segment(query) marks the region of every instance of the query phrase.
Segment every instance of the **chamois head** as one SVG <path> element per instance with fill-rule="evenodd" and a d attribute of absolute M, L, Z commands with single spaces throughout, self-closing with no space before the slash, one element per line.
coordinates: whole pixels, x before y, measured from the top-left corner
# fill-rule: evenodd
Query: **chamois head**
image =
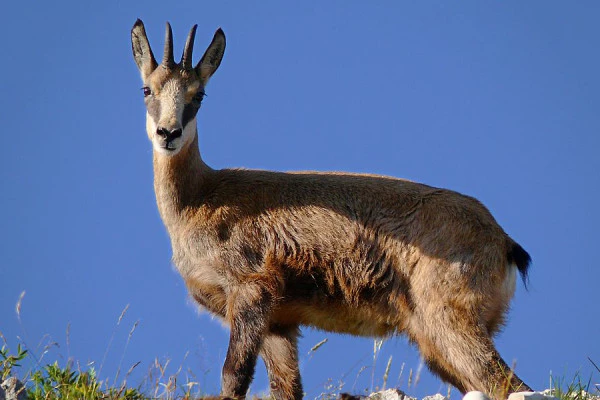
<path fill-rule="evenodd" d="M 192 53 L 197 25 L 193 26 L 188 36 L 180 63 L 175 63 L 173 53 L 173 43 L 171 26 L 167 22 L 163 61 L 158 65 L 150 47 L 143 23 L 139 18 L 131 30 L 133 56 L 140 71 L 143 82 L 143 93 L 147 109 L 146 124 L 147 132 L 156 153 L 168 156 L 174 155 L 192 142 L 196 134 L 196 124 L 195 119 L 205 93 L 205 87 L 209 79 L 220 65 L 225 49 L 225 35 L 219 27 L 211 43 L 201 59 L 195 67 L 192 66 Z"/>

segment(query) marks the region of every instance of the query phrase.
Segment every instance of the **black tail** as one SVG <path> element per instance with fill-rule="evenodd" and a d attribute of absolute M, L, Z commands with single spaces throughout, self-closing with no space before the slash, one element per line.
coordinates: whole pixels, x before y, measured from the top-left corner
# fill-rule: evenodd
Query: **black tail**
<path fill-rule="evenodd" d="M 511 238 L 509 245 L 509 249 L 507 255 L 509 264 L 515 264 L 519 271 L 526 288 L 529 280 L 528 277 L 528 271 L 531 262 L 531 258 L 527 251 L 522 248 L 519 244 L 515 242 Z"/>

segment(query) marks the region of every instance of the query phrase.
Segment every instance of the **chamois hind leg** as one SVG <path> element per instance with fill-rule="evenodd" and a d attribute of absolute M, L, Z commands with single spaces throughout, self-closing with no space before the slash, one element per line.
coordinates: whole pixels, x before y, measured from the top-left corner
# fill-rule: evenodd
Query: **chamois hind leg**
<path fill-rule="evenodd" d="M 298 360 L 297 339 L 299 335 L 299 331 L 297 326 L 288 326 L 272 325 L 269 330 L 263 341 L 260 353 L 265 363 L 268 373 L 270 384 L 272 397 L 277 400 L 285 400 L 290 399 L 301 400 L 303 396 Z"/>
<path fill-rule="evenodd" d="M 476 312 L 455 307 L 446 303 L 438 309 L 428 308 L 425 315 L 415 315 L 409 330 L 409 334 L 412 340 L 416 342 L 424 359 L 432 371 L 436 373 L 444 380 L 450 383 L 463 393 L 474 390 L 485 392 L 493 398 L 500 400 L 506 399 L 507 394 L 516 391 L 531 391 L 511 370 L 498 353 L 484 323 L 478 320 Z"/>

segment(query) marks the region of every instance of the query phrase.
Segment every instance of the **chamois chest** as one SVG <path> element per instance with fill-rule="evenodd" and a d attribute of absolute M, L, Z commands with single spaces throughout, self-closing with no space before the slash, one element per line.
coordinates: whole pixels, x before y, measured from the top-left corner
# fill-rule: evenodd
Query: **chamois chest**
<path fill-rule="evenodd" d="M 211 240 L 209 235 L 196 227 L 192 229 L 184 229 L 174 235 L 170 231 L 173 253 L 173 262 L 185 282 L 191 297 L 198 303 L 209 311 L 223 318 L 225 317 L 227 298 L 228 277 L 219 253 L 218 248 Z"/>

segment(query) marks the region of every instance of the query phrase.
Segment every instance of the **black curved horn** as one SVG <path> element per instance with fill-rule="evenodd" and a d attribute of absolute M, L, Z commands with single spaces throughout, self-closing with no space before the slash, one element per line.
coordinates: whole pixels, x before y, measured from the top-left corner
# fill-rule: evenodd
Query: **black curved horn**
<path fill-rule="evenodd" d="M 184 69 L 192 69 L 192 56 L 195 36 L 197 25 L 194 25 L 191 29 L 186 42 L 181 60 L 181 64 Z"/>
<path fill-rule="evenodd" d="M 162 64 L 166 67 L 172 67 L 175 63 L 174 64 L 173 47 L 173 39 L 172 30 L 170 25 L 167 21 L 166 26 L 164 52 Z"/>

